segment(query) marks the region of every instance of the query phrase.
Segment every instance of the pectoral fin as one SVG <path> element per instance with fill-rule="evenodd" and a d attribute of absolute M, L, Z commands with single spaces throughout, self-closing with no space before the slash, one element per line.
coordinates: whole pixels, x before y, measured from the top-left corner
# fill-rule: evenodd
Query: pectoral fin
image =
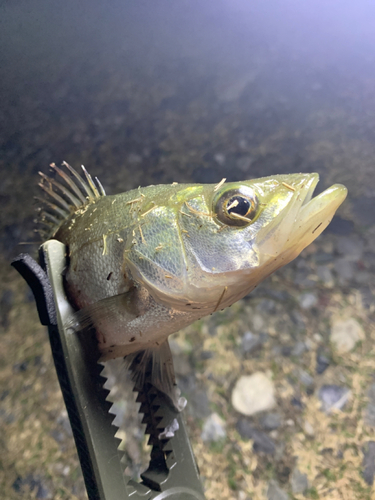
<path fill-rule="evenodd" d="M 117 295 L 103 299 L 93 304 L 87 306 L 79 310 L 73 314 L 68 322 L 64 325 L 66 329 L 69 329 L 75 332 L 79 332 L 87 328 L 95 328 L 99 331 L 110 322 L 115 327 L 116 323 L 120 322 L 123 325 L 137 317 L 137 311 L 131 311 L 132 307 L 133 297 L 131 292 L 127 292 L 122 294 Z"/>

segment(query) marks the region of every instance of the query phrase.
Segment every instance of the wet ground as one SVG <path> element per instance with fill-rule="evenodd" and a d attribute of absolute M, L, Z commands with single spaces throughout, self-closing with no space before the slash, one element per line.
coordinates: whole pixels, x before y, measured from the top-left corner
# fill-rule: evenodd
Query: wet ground
<path fill-rule="evenodd" d="M 326 232 L 294 262 L 271 277 L 252 294 L 228 310 L 201 321 L 172 338 L 179 384 L 188 401 L 186 417 L 208 499 L 283 500 L 287 498 L 372 499 L 375 464 L 374 292 L 375 288 L 375 62 L 371 27 L 364 6 L 352 14 L 346 6 L 338 15 L 321 11 L 304 12 L 291 2 L 285 14 L 276 7 L 270 12 L 240 4 L 183 2 L 139 3 L 131 7 L 115 2 L 108 6 L 66 3 L 64 7 L 41 1 L 0 4 L 1 55 L 0 250 L 0 488 L 6 500 L 36 498 L 85 499 L 84 487 L 69 424 L 54 371 L 46 332 L 39 324 L 32 295 L 8 262 L 21 251 L 36 252 L 33 222 L 38 169 L 47 172 L 49 162 L 66 160 L 76 167 L 83 163 L 113 193 L 148 184 L 177 181 L 218 182 L 224 177 L 232 180 L 298 171 L 320 173 L 319 191 L 338 181 L 349 187 L 349 197 Z M 126 424 L 125 446 L 128 463 L 127 473 L 136 477 L 144 464 L 147 450 L 128 385 L 115 364 L 108 368 L 119 420 Z M 267 389 L 250 403 L 264 409 L 251 416 L 235 408 L 233 394 L 241 388 L 241 377 L 260 376 Z M 249 387 L 260 379 L 245 379 Z"/>

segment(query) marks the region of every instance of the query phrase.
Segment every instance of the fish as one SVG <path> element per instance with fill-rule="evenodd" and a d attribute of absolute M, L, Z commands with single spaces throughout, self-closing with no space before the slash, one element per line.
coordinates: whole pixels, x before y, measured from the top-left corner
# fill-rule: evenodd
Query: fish
<path fill-rule="evenodd" d="M 74 332 L 94 328 L 102 361 L 123 357 L 135 374 L 138 383 L 142 383 L 147 367 L 151 366 L 153 384 L 168 397 L 175 407 L 181 409 L 185 403 L 179 395 L 174 376 L 172 357 L 168 342 L 169 336 L 203 317 L 224 309 L 244 297 L 271 274 L 297 257 L 305 247 L 317 238 L 328 225 L 347 194 L 346 186 L 337 183 L 313 198 L 319 179 L 318 173 L 301 173 L 272 176 L 229 183 L 224 179 L 216 184 L 169 184 L 141 187 L 119 194 L 107 195 L 98 178 L 93 179 L 83 166 L 83 176 L 64 161 L 61 167 L 51 164 L 53 175 L 41 174 L 40 186 L 45 194 L 38 219 L 44 226 L 44 239 L 54 238 L 67 246 L 67 266 L 63 281 L 67 295 L 76 312 L 66 326 Z"/>

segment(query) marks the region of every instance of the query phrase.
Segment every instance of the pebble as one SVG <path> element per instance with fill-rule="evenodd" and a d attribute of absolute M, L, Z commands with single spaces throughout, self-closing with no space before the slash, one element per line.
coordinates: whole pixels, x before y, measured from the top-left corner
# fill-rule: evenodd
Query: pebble
<path fill-rule="evenodd" d="M 292 356 L 299 357 L 305 352 L 309 350 L 309 348 L 305 341 L 298 341 L 294 346 L 291 353 Z"/>
<path fill-rule="evenodd" d="M 43 481 L 40 477 L 35 475 L 30 474 L 25 477 L 18 476 L 14 482 L 13 481 L 12 487 L 16 492 L 25 493 L 29 490 L 32 494 L 32 498 L 40 499 L 41 500 L 45 500 L 53 498 L 52 494 Z"/>
<path fill-rule="evenodd" d="M 297 371 L 297 375 L 301 383 L 306 387 L 312 387 L 314 384 L 314 380 L 313 378 L 309 373 L 302 369 L 298 369 Z"/>
<path fill-rule="evenodd" d="M 272 454 L 275 452 L 276 448 L 274 441 L 265 433 L 256 429 L 245 419 L 241 419 L 236 423 L 236 428 L 240 435 L 244 439 L 253 439 L 253 452 L 258 453 Z"/>
<path fill-rule="evenodd" d="M 242 376 L 238 379 L 232 392 L 231 401 L 235 410 L 244 415 L 252 415 L 261 411 L 270 410 L 275 406 L 274 385 L 272 380 L 263 372 L 255 372 L 254 374 L 246 376 Z"/>
<path fill-rule="evenodd" d="M 254 313 L 251 319 L 253 327 L 254 330 L 258 332 L 264 329 L 265 325 L 265 322 L 261 314 L 257 313 Z"/>
<path fill-rule="evenodd" d="M 303 424 L 303 429 L 306 435 L 310 437 L 312 437 L 316 434 L 315 433 L 313 426 L 311 425 L 309 421 L 305 420 Z"/>
<path fill-rule="evenodd" d="M 290 318 L 292 321 L 294 325 L 297 330 L 304 331 L 306 327 L 305 321 L 303 317 L 303 316 L 299 310 L 292 310 L 290 313 Z"/>
<path fill-rule="evenodd" d="M 216 413 L 212 413 L 204 422 L 202 430 L 201 437 L 204 442 L 216 442 L 225 439 L 226 435 L 225 424 L 224 420 Z"/>
<path fill-rule="evenodd" d="M 244 333 L 244 334 L 241 341 L 241 347 L 244 354 L 248 354 L 253 351 L 257 349 L 262 343 L 262 341 L 260 335 L 252 333 L 251 331 L 248 331 Z"/>
<path fill-rule="evenodd" d="M 368 403 L 365 412 L 365 417 L 364 417 L 366 425 L 373 427 L 375 427 L 375 383 L 373 383 L 370 387 L 367 392 Z"/>
<path fill-rule="evenodd" d="M 308 480 L 307 475 L 301 472 L 300 472 L 298 468 L 294 468 L 294 469 L 291 476 L 291 481 L 290 479 L 292 492 L 294 494 L 302 494 L 309 488 L 309 484 Z"/>
<path fill-rule="evenodd" d="M 267 499 L 270 500 L 288 500 L 288 496 L 287 493 L 280 488 L 276 481 L 272 480 L 269 483 L 267 491 Z"/>
<path fill-rule="evenodd" d="M 276 429 L 280 427 L 282 423 L 282 421 L 281 417 L 278 413 L 274 412 L 270 413 L 268 413 L 262 416 L 260 420 L 260 425 L 266 430 L 271 431 Z"/>
<path fill-rule="evenodd" d="M 307 293 L 305 293 L 301 294 L 298 298 L 299 304 L 301 308 L 306 310 L 316 306 L 318 303 L 318 298 L 315 293 L 311 292 Z"/>
<path fill-rule="evenodd" d="M 320 348 L 317 352 L 316 359 L 316 367 L 315 369 L 317 374 L 322 374 L 328 368 L 330 364 L 330 360 L 329 357 L 324 354 Z"/>
<path fill-rule="evenodd" d="M 345 405 L 348 401 L 351 395 L 351 392 L 348 388 L 336 385 L 323 385 L 318 392 L 318 396 L 322 403 L 322 410 L 328 413 L 333 409 L 343 409 Z"/>
<path fill-rule="evenodd" d="M 364 444 L 363 448 L 363 452 L 364 456 L 362 466 L 363 464 L 363 477 L 367 484 L 373 485 L 374 481 L 375 469 L 375 441 L 369 441 Z"/>
<path fill-rule="evenodd" d="M 189 401 L 190 411 L 192 410 L 195 417 L 200 419 L 205 418 L 209 416 L 211 411 L 210 408 L 210 402 L 207 393 L 204 389 L 197 389 L 191 393 L 189 397 Z"/>
<path fill-rule="evenodd" d="M 293 396 L 290 401 L 291 405 L 295 408 L 299 410 L 303 410 L 304 409 L 304 405 L 300 399 L 294 396 Z"/>
<path fill-rule="evenodd" d="M 326 266 L 322 265 L 317 265 L 316 268 L 316 272 L 319 279 L 321 281 L 328 287 L 332 287 L 334 284 L 334 280 L 332 272 L 330 268 Z"/>
<path fill-rule="evenodd" d="M 364 308 L 369 309 L 370 309 L 372 305 L 375 301 L 375 294 L 371 286 L 370 287 L 368 283 L 366 285 L 361 287 L 360 289 L 361 301 Z"/>
<path fill-rule="evenodd" d="M 338 353 L 345 353 L 349 352 L 353 350 L 357 342 L 364 339 L 365 335 L 363 329 L 356 319 L 350 318 L 345 320 L 336 320 L 332 325 L 330 338 L 335 348 Z"/>

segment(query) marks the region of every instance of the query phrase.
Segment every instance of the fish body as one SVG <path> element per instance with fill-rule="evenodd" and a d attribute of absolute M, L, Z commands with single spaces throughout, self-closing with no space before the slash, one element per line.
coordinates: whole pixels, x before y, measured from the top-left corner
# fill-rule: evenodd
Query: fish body
<path fill-rule="evenodd" d="M 206 184 L 176 184 L 143 187 L 117 195 L 105 196 L 85 171 L 87 180 L 75 181 L 74 187 L 85 191 L 83 199 L 72 191 L 72 180 L 62 189 L 62 183 L 45 176 L 41 185 L 54 201 L 42 214 L 43 220 L 54 219 L 51 235 L 68 247 L 68 265 L 65 280 L 68 297 L 79 311 L 72 322 L 76 330 L 89 325 L 95 327 L 103 360 L 129 355 L 164 345 L 168 336 L 204 316 L 229 306 L 246 295 L 270 274 L 293 259 L 323 231 L 346 196 L 347 190 L 343 185 L 334 185 L 313 199 L 312 195 L 319 178 L 317 174 L 290 174 L 232 183 Z M 67 173 L 54 166 L 57 172 L 67 184 Z M 69 167 L 77 180 L 79 175 Z"/>

